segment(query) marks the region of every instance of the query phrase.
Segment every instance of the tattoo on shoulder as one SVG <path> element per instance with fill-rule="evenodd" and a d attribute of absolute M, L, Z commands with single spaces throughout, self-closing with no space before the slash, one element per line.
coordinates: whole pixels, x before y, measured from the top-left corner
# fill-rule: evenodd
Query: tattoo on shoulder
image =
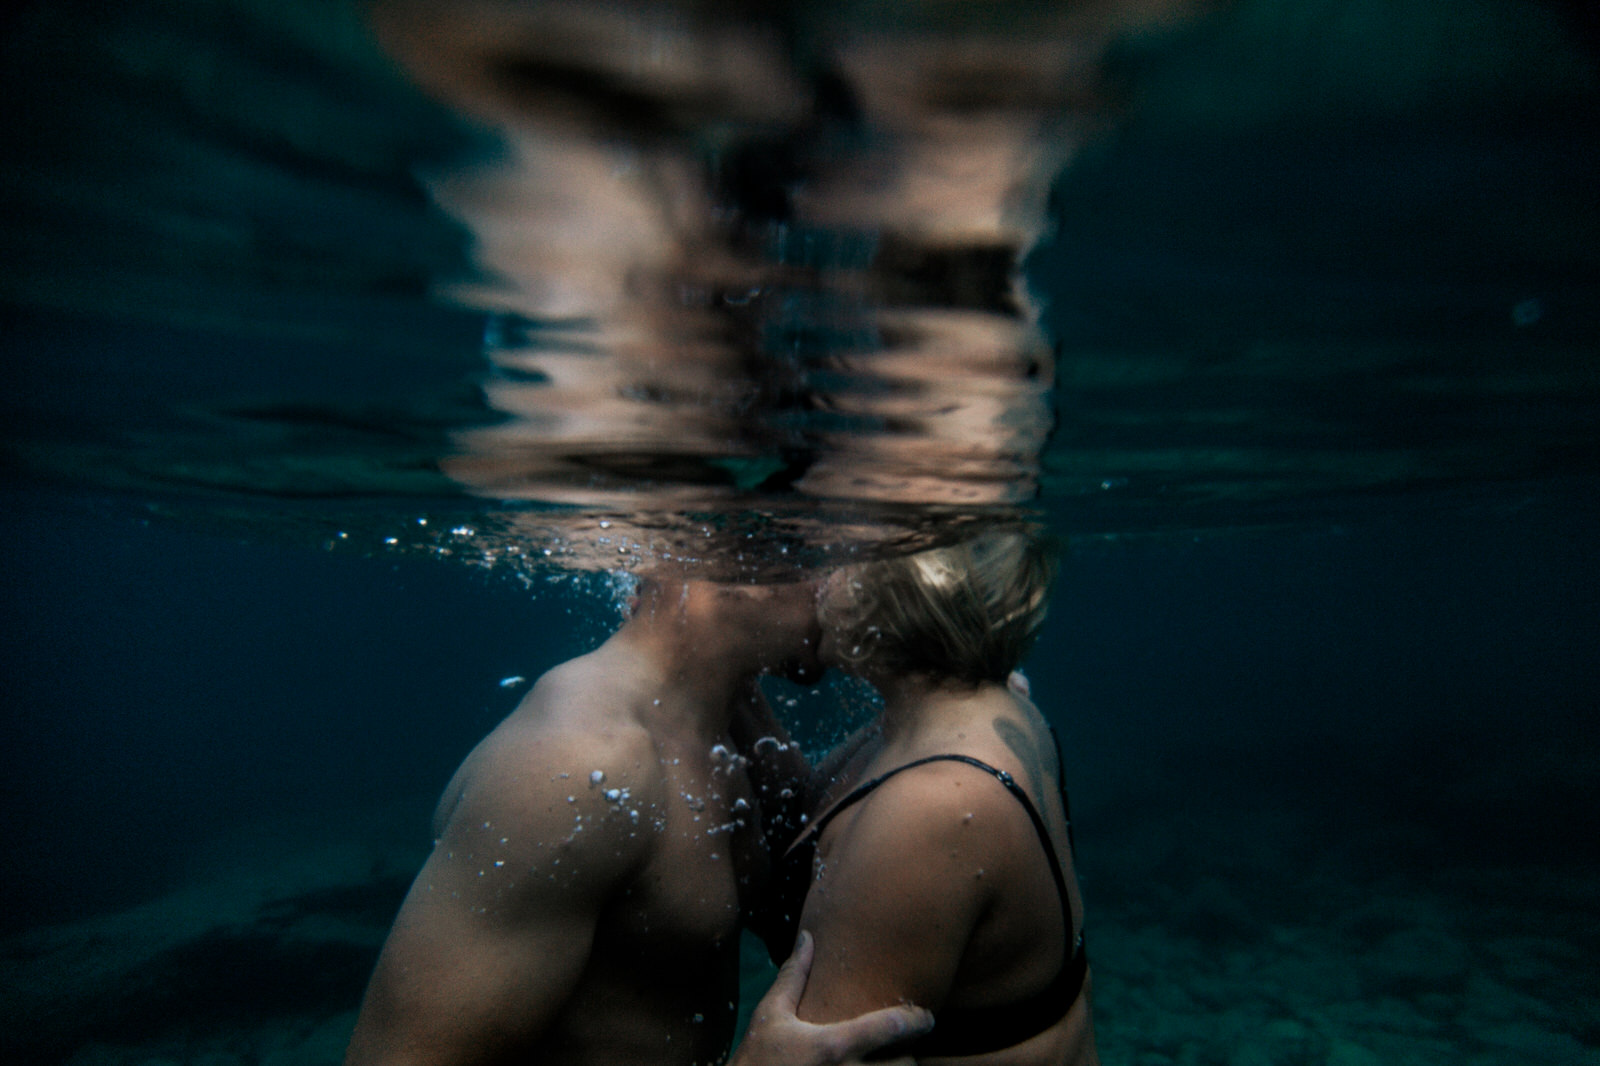
<path fill-rule="evenodd" d="M 992 723 L 995 732 L 1020 761 L 1029 780 L 1033 794 L 1043 798 L 1056 788 L 1055 771 L 1051 760 L 1045 758 L 1037 740 L 1015 722 L 1006 717 L 995 717 Z"/>

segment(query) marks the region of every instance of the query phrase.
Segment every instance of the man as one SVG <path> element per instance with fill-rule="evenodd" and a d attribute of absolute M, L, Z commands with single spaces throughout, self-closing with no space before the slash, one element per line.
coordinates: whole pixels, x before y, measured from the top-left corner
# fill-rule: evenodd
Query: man
<path fill-rule="evenodd" d="M 798 680 L 820 676 L 813 584 L 801 582 L 758 586 L 655 578 L 644 581 L 635 613 L 598 649 L 549 671 L 509 717 L 475 748 L 449 783 L 436 815 L 436 847 L 413 884 L 380 956 L 347 1054 L 347 1066 L 442 1066 L 510 1062 L 593 1066 L 721 1062 L 736 1021 L 740 912 L 767 873 L 757 798 L 727 732 L 736 713 L 760 696 L 754 682 L 763 672 L 780 671 Z M 843 1063 L 925 1024 L 924 1013 L 900 1007 L 835 1026 L 808 1026 L 792 1017 L 806 962 L 802 958 L 764 1003 L 749 1062 Z"/>

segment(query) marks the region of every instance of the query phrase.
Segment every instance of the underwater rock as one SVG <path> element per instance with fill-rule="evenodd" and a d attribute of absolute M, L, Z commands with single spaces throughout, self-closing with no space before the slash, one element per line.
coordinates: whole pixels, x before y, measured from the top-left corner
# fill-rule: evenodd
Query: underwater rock
<path fill-rule="evenodd" d="M 1200 880 L 1193 890 L 1177 907 L 1170 919 L 1174 929 L 1207 944 L 1251 943 L 1264 936 L 1265 926 L 1243 901 L 1231 891 L 1225 883 L 1215 877 Z"/>
<path fill-rule="evenodd" d="M 1425 993 L 1461 989 L 1468 977 L 1470 956 L 1466 947 L 1454 938 L 1435 930 L 1412 929 L 1394 933 L 1384 938 L 1363 960 L 1363 975 L 1371 990 L 1412 998 Z"/>
<path fill-rule="evenodd" d="M 1383 1066 L 1383 1061 L 1374 1053 L 1361 1045 L 1343 1040 L 1335 1039 L 1330 1046 L 1326 1060 L 1326 1066 Z"/>
<path fill-rule="evenodd" d="M 1577 1063 L 1594 1061 L 1596 1051 L 1585 1046 L 1568 1034 L 1549 1031 L 1535 1024 L 1520 1022 L 1486 1028 L 1475 1033 L 1478 1038 L 1495 1047 L 1527 1056 L 1528 1061 L 1555 1063 Z"/>

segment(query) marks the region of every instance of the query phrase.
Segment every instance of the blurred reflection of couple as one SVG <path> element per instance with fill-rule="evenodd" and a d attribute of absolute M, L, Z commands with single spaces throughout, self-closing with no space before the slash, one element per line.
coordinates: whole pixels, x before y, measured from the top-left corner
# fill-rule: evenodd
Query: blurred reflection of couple
<path fill-rule="evenodd" d="M 1014 673 L 1043 621 L 1053 566 L 1036 535 L 998 528 L 936 550 L 833 570 L 825 579 L 761 585 L 692 580 L 660 574 L 644 580 L 633 615 L 596 651 L 553 669 L 461 766 L 439 804 L 434 851 L 413 885 L 378 962 L 349 1053 L 349 1063 L 713 1063 L 725 1060 L 736 1022 L 740 925 L 756 929 L 785 964 L 731 1062 L 759 1066 L 952 1059 L 1019 1064 L 1095 1063 L 1078 895 L 1060 763 L 1049 728 Z M 870 680 L 885 700 L 878 718 L 813 767 L 800 755 L 754 683 L 766 671 L 813 681 L 829 665 Z"/>
<path fill-rule="evenodd" d="M 439 288 L 453 302 L 491 313 L 485 400 L 503 418 L 457 435 L 447 473 L 482 496 L 630 510 L 737 506 L 746 498 L 955 506 L 1016 505 L 1036 493 L 1039 450 L 1050 427 L 1051 358 L 1017 265 L 1044 228 L 1048 188 L 1072 141 L 1061 128 L 1093 54 L 1083 28 L 1058 13 L 1034 12 L 1022 24 L 910 29 L 850 3 L 818 5 L 485 0 L 454 4 L 389 0 L 376 6 L 377 35 L 412 80 L 496 139 L 495 155 L 424 176 L 430 197 L 469 237 L 474 274 Z"/>

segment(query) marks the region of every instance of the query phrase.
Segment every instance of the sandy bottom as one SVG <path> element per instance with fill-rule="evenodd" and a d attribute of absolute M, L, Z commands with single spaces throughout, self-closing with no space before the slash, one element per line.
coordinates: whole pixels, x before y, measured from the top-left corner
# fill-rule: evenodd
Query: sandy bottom
<path fill-rule="evenodd" d="M 1389 842 L 1396 861 L 1307 849 L 1308 834 L 1290 818 L 1166 816 L 1103 827 L 1082 860 L 1099 1045 L 1106 1064 L 1256 1066 L 1600 1066 L 1600 929 L 1593 872 L 1449 867 L 1402 874 L 1405 842 Z M 171 893 L 130 909 L 40 929 L 0 941 L 0 1059 L 11 1064 L 269 1066 L 330 1066 L 340 1061 L 366 978 L 389 922 L 424 852 L 416 807 L 326 822 L 261 826 L 209 848 Z M 751 968 L 746 994 L 758 993 L 765 973 Z"/>

